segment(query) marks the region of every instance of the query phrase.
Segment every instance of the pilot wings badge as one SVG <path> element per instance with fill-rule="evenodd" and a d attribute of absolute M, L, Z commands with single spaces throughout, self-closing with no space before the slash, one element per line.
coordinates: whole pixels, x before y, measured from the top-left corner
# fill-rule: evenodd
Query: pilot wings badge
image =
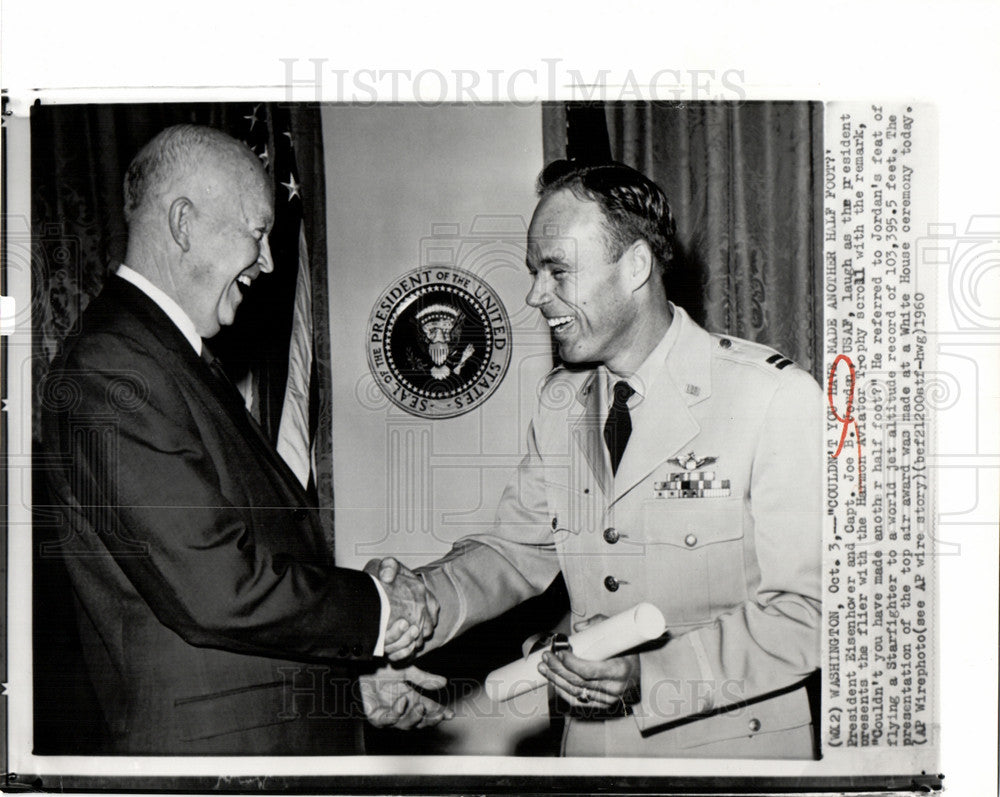
<path fill-rule="evenodd" d="M 686 471 L 690 471 L 695 470 L 716 462 L 718 457 L 711 457 L 697 458 L 693 452 L 689 452 L 685 457 L 677 457 L 668 459 L 667 461 L 675 464 L 679 467 Z"/>

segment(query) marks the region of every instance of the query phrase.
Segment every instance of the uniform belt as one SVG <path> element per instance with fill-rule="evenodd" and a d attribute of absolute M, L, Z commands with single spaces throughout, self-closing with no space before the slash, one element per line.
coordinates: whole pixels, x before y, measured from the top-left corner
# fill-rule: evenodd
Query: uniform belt
<path fill-rule="evenodd" d="M 632 707 L 625 705 L 623 701 L 617 707 L 575 706 L 569 704 L 550 687 L 549 694 L 549 710 L 552 717 L 570 718 L 581 721 L 592 722 L 601 722 L 613 719 L 617 719 L 632 715 Z"/>

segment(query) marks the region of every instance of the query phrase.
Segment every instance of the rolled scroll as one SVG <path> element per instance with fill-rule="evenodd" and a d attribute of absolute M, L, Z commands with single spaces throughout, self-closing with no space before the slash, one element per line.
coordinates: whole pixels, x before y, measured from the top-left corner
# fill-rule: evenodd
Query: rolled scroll
<path fill-rule="evenodd" d="M 641 603 L 625 611 L 570 636 L 568 640 L 575 655 L 586 660 L 602 661 L 660 636 L 665 632 L 665 620 L 659 609 L 648 603 Z M 488 675 L 485 682 L 485 692 L 495 702 L 503 702 L 545 685 L 548 681 L 537 669 L 545 649 L 540 649 L 523 658 L 495 670 Z"/>

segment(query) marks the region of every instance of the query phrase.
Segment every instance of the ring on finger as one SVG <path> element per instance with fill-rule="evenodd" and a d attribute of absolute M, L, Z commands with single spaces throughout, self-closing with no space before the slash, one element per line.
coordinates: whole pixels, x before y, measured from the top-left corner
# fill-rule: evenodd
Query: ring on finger
<path fill-rule="evenodd" d="M 582 689 L 580 693 L 578 698 L 581 703 L 589 703 L 591 699 L 588 689 Z"/>

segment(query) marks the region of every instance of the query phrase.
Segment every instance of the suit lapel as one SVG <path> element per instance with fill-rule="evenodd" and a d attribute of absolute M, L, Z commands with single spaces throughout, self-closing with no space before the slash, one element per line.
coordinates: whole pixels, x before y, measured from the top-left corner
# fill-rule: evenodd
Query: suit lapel
<path fill-rule="evenodd" d="M 261 457 L 279 476 L 300 505 L 309 506 L 310 502 L 301 484 L 247 412 L 238 392 L 227 379 L 224 384 L 203 358 L 196 353 L 187 339 L 159 306 L 143 292 L 127 281 L 113 275 L 108 280 L 104 289 L 112 303 L 134 317 L 140 329 L 148 335 L 150 348 L 163 351 L 163 367 L 176 373 L 187 372 L 194 378 L 190 380 L 204 400 L 214 403 L 230 418 L 242 435 Z"/>
<path fill-rule="evenodd" d="M 217 373 L 216 368 L 221 372 L 221 362 L 212 368 L 204 359 L 199 357 L 203 379 L 209 385 L 214 396 L 224 407 L 228 415 L 237 427 L 241 429 L 244 437 L 283 479 L 289 489 L 304 506 L 309 503 L 301 484 L 267 438 L 261 428 L 247 410 L 240 392 L 224 373 Z"/>
<path fill-rule="evenodd" d="M 266 442 L 268 447 L 273 447 L 247 408 L 243 395 L 227 375 L 221 362 L 210 350 L 207 343 L 203 343 L 202 359 L 207 366 L 207 374 L 205 378 L 212 386 L 213 390 L 220 401 L 226 406 L 234 420 L 239 424 L 245 419 L 257 437 Z"/>
<path fill-rule="evenodd" d="M 640 482 L 663 461 L 692 439 L 701 430 L 668 372 L 664 369 L 642 402 L 650 404 L 644 410 L 641 424 L 635 423 L 634 427 L 614 481 L 614 500 L 616 501 Z"/>

